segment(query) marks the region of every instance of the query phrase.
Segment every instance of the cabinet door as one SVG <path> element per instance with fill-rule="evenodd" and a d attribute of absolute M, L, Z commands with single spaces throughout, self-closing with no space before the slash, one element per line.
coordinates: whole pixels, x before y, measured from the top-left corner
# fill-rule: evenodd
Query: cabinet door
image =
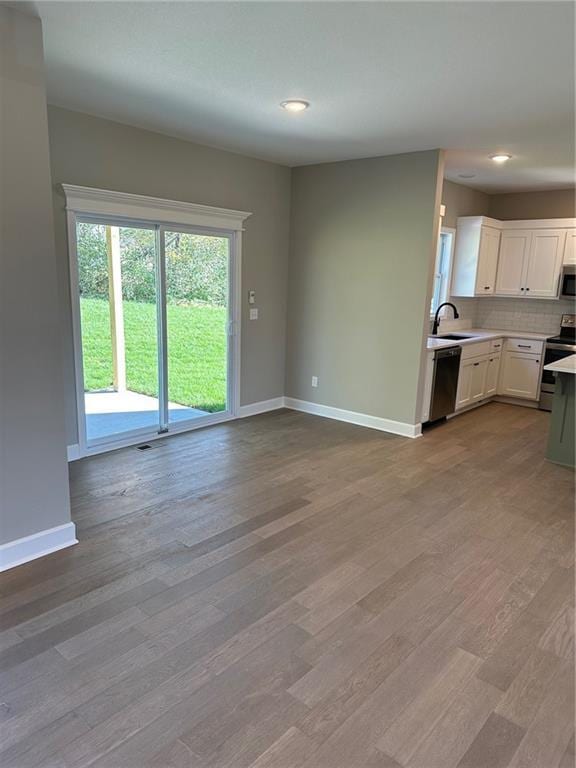
<path fill-rule="evenodd" d="M 576 230 L 572 229 L 573 230 L 567 230 L 565 244 L 564 249 L 563 264 L 576 265 Z"/>
<path fill-rule="evenodd" d="M 559 277 L 562 264 L 563 251 L 566 234 L 565 230 L 542 230 L 533 231 L 525 283 L 525 296 L 532 298 L 555 298 L 558 294 Z"/>
<path fill-rule="evenodd" d="M 495 295 L 520 296 L 524 295 L 525 278 L 530 250 L 531 230 L 513 230 L 503 232 L 501 236 Z"/>
<path fill-rule="evenodd" d="M 538 399 L 540 376 L 540 355 L 536 355 L 516 352 L 508 352 L 504 354 L 500 393 L 507 396 L 534 400 Z"/>
<path fill-rule="evenodd" d="M 489 295 L 493 294 L 495 289 L 496 277 L 500 239 L 500 231 L 487 227 L 482 227 L 481 234 L 476 278 L 475 291 L 476 295 Z"/>
<path fill-rule="evenodd" d="M 473 361 L 469 360 L 461 362 L 460 366 L 456 402 L 456 410 L 466 407 L 471 403 L 471 388 L 472 366 Z"/>
<path fill-rule="evenodd" d="M 487 367 L 488 359 L 484 357 L 483 359 L 472 361 L 471 383 L 470 388 L 471 402 L 473 403 L 483 399 L 485 397 L 486 383 Z"/>
<path fill-rule="evenodd" d="M 498 381 L 500 366 L 500 362 L 501 358 L 500 355 L 495 355 L 488 358 L 486 374 L 485 397 L 496 395 L 498 388 Z"/>

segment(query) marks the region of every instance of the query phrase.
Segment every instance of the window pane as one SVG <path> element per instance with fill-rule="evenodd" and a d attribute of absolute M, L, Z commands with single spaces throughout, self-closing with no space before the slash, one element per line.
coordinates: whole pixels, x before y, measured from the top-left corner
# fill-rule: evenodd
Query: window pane
<path fill-rule="evenodd" d="M 227 407 L 227 348 L 229 239 L 225 237 L 170 231 L 165 232 L 168 389 L 169 422 L 188 420 L 209 413 L 224 411 Z"/>
<path fill-rule="evenodd" d="M 156 429 L 159 425 L 157 322 L 155 260 L 156 252 L 155 231 L 150 229 L 80 222 L 76 226 L 85 394 L 86 432 L 88 441 L 102 439 L 145 428 Z"/>

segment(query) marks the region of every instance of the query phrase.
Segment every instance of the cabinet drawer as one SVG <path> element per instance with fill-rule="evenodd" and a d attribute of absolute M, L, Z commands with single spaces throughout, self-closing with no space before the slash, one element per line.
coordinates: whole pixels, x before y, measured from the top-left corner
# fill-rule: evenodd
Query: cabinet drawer
<path fill-rule="evenodd" d="M 502 350 L 503 346 L 503 339 L 494 339 L 490 341 L 490 350 L 493 352 L 498 352 Z"/>
<path fill-rule="evenodd" d="M 507 350 L 533 354 L 541 354 L 543 349 L 544 342 L 536 340 L 516 338 L 510 338 L 506 340 L 506 348 Z"/>
<path fill-rule="evenodd" d="M 489 354 L 491 350 L 490 341 L 480 342 L 470 344 L 465 344 L 461 345 L 462 350 L 461 359 L 463 360 L 483 355 Z"/>

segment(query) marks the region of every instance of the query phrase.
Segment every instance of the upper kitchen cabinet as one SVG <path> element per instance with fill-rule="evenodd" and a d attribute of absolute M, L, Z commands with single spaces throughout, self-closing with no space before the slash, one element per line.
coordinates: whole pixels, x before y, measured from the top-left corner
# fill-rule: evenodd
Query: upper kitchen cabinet
<path fill-rule="evenodd" d="M 558 298 L 559 278 L 563 264 L 576 264 L 576 219 L 558 219 L 511 221 L 501 221 L 484 217 L 462 217 L 458 219 L 451 295 L 466 297 L 492 296 L 546 299 Z"/>
<path fill-rule="evenodd" d="M 524 286 L 532 235 L 530 230 L 513 230 L 503 232 L 500 245 L 495 294 L 503 296 L 522 296 L 524 292 Z"/>
<path fill-rule="evenodd" d="M 494 294 L 498 261 L 500 238 L 500 222 L 486 217 L 460 217 L 458 221 L 453 272 L 452 295 L 466 297 L 470 297 Z"/>
<path fill-rule="evenodd" d="M 566 232 L 566 239 L 564 248 L 563 265 L 576 265 L 576 229 L 571 229 Z"/>
<path fill-rule="evenodd" d="M 502 232 L 495 293 L 500 296 L 518 296 L 532 298 L 556 298 L 558 294 L 558 283 L 562 262 L 566 230 L 558 229 L 533 229 L 529 230 L 513 229 Z"/>
<path fill-rule="evenodd" d="M 566 230 L 535 230 L 532 235 L 531 245 L 526 274 L 525 293 L 528 298 L 554 298 L 558 296 L 559 282 L 566 234 Z"/>

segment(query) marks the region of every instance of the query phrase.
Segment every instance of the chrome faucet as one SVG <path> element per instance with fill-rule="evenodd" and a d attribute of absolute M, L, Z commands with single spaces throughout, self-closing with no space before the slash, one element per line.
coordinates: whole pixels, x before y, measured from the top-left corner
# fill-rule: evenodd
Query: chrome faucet
<path fill-rule="evenodd" d="M 440 304 L 436 311 L 432 331 L 432 335 L 437 335 L 439 324 L 439 315 L 440 311 L 444 306 L 448 306 L 452 307 L 454 314 L 454 319 L 459 319 L 459 314 L 455 305 L 449 302 L 445 302 Z"/>

